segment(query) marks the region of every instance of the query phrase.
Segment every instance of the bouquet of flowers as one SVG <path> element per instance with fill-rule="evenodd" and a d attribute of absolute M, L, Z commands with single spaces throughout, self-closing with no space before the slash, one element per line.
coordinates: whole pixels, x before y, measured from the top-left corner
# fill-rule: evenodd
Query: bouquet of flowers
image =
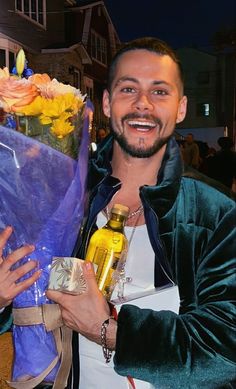
<path fill-rule="evenodd" d="M 0 69 L 0 106 L 6 114 L 4 124 L 8 127 L 14 128 L 28 136 L 33 137 L 70 156 L 75 158 L 77 154 L 79 144 L 80 136 L 79 130 L 81 126 L 81 115 L 77 114 L 84 108 L 84 97 L 79 90 L 74 87 L 59 82 L 55 79 L 51 80 L 47 74 L 32 74 L 31 69 L 28 69 L 24 51 L 20 49 L 16 61 L 16 75 L 10 74 L 8 68 Z M 30 75 L 26 78 L 20 76 L 24 74 Z"/>
<path fill-rule="evenodd" d="M 59 315 L 53 323 L 45 323 L 57 314 L 56 305 L 47 299 L 45 293 L 48 283 L 53 256 L 71 256 L 78 236 L 84 214 L 84 205 L 89 139 L 88 129 L 91 110 L 79 90 L 50 79 L 47 75 L 32 75 L 27 79 L 20 76 L 10 75 L 8 69 L 0 69 L 0 105 L 4 112 L 4 126 L 0 126 L 0 229 L 12 224 L 14 231 L 4 251 L 4 255 L 26 243 L 33 243 L 36 248 L 34 253 L 22 260 L 21 264 L 31 259 L 37 260 L 42 271 L 40 279 L 30 288 L 16 297 L 13 302 L 13 307 L 17 314 L 13 328 L 14 352 L 13 378 L 12 387 L 28 389 L 33 388 L 41 382 L 54 382 L 56 378 L 65 387 L 58 371 L 63 358 L 59 339 L 62 326 Z M 25 64 L 24 56 L 21 52 L 21 62 Z M 67 139 L 71 134 L 73 141 Z"/>

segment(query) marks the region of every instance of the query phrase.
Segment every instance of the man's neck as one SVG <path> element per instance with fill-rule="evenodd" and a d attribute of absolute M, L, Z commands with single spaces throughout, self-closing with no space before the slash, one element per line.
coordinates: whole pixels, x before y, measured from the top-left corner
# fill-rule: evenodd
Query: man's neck
<path fill-rule="evenodd" d="M 141 201 L 140 197 L 139 188 L 144 185 L 156 185 L 158 178 L 158 174 L 165 151 L 166 146 L 163 146 L 161 150 L 153 156 L 149 158 L 135 158 L 128 155 L 124 152 L 116 142 L 114 142 L 113 155 L 111 164 L 113 172 L 112 175 L 120 180 L 122 184 L 120 189 L 112 198 L 108 206 L 108 210 L 111 209 L 114 203 L 118 203 L 123 204 L 129 207 L 131 213 L 133 212 L 137 212 L 141 205 Z M 143 212 L 130 219 L 126 225 L 135 226 L 145 224 L 144 216 Z"/>
<path fill-rule="evenodd" d="M 119 145 L 115 141 L 113 151 L 112 164 L 113 176 L 117 177 L 122 182 L 122 186 L 125 186 L 133 189 L 138 188 L 143 185 L 155 185 L 157 182 L 158 173 L 160 168 L 165 151 L 166 145 L 153 156 L 148 158 L 135 158 L 128 155 L 121 149 Z"/>

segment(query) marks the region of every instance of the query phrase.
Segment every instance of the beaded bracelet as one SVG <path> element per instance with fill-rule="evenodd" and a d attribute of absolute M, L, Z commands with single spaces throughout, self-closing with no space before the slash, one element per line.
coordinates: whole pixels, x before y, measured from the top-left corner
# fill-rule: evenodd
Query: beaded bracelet
<path fill-rule="evenodd" d="M 101 344 L 103 352 L 103 353 L 105 360 L 106 363 L 109 363 L 111 359 L 112 355 L 112 350 L 110 350 L 107 346 L 107 341 L 106 336 L 107 332 L 107 328 L 109 325 L 110 318 L 111 319 L 115 319 L 113 318 L 115 317 L 111 316 L 103 322 L 101 328 Z"/>

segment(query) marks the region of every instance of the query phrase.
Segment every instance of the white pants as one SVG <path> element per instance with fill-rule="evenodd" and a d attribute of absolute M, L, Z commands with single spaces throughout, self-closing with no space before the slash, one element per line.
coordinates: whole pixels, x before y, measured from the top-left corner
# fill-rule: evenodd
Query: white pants
<path fill-rule="evenodd" d="M 109 364 L 106 365 L 101 346 L 84 338 L 83 336 L 79 335 L 80 361 L 80 384 L 79 389 L 130 389 L 130 388 L 127 378 L 119 375 L 114 371 L 112 359 Z M 150 295 L 133 300 L 132 304 L 142 308 L 149 308 L 159 310 L 167 309 L 177 313 L 179 308 L 179 297 L 178 288 L 176 286 L 163 290 L 155 294 Z M 136 389 L 152 389 L 153 387 L 150 383 L 138 380 L 134 380 Z M 131 301 L 130 298 L 127 303 Z"/>

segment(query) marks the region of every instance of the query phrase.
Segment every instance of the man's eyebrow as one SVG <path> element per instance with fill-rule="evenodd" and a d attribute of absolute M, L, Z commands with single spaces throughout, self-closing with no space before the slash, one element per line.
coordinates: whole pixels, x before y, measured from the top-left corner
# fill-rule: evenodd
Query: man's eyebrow
<path fill-rule="evenodd" d="M 157 81 L 153 81 L 153 85 L 164 85 L 170 87 L 171 87 L 171 84 L 166 81 L 162 80 L 155 80 Z"/>
<path fill-rule="evenodd" d="M 129 81 L 131 82 L 138 83 L 138 80 L 136 78 L 127 76 L 122 76 L 124 77 L 119 78 L 116 82 L 114 86 L 116 86 L 123 82 Z"/>
<path fill-rule="evenodd" d="M 124 76 L 122 77 L 117 80 L 115 85 L 113 86 L 116 86 L 124 82 L 129 81 L 135 83 L 139 83 L 138 79 L 137 79 L 133 77 L 128 76 Z M 166 81 L 162 80 L 156 80 L 152 82 L 152 85 L 164 85 L 170 87 L 172 86 Z"/>

